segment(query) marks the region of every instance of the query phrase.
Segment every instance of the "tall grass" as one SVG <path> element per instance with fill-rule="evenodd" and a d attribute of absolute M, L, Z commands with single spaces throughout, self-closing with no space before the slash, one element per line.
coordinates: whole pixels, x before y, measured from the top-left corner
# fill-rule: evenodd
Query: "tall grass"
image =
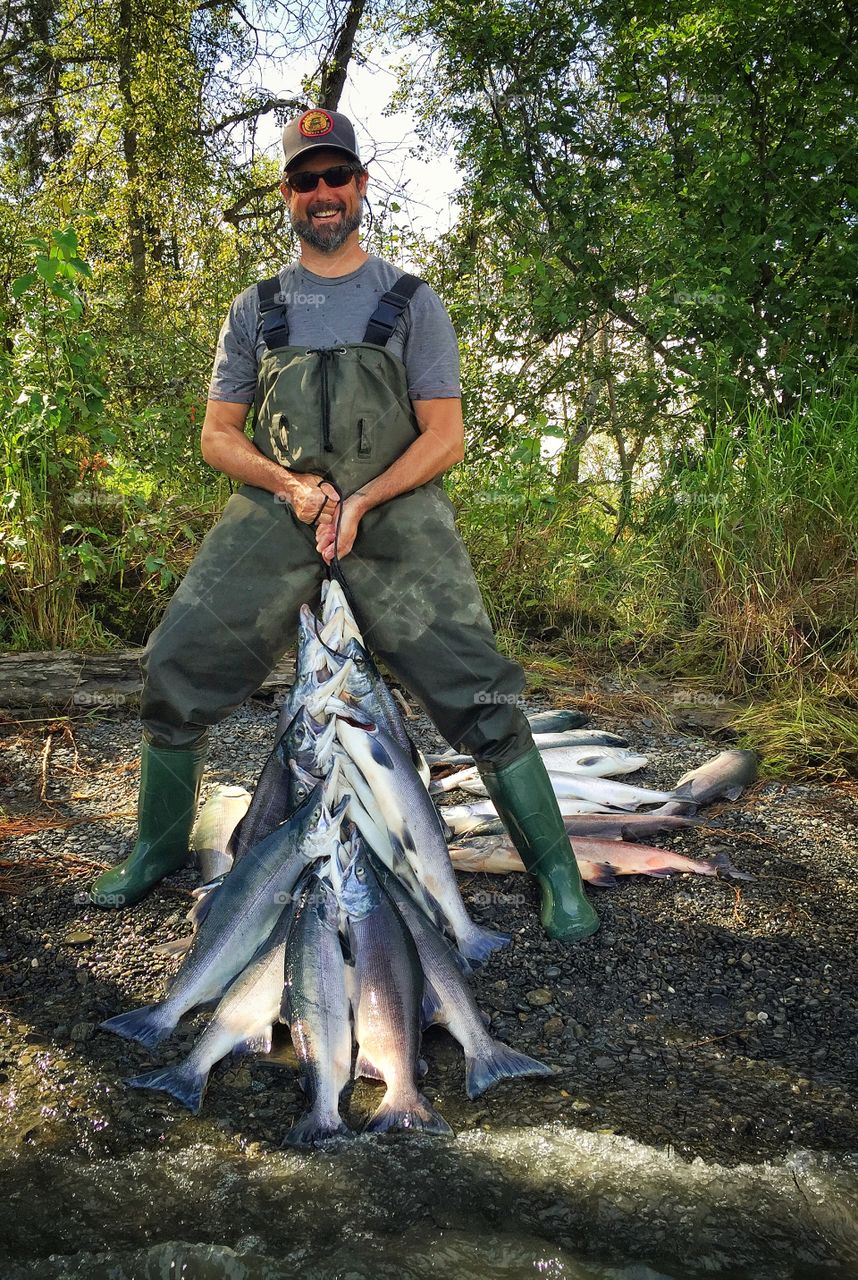
<path fill-rule="evenodd" d="M 549 467 L 528 462 L 525 473 L 507 459 L 491 474 L 466 467 L 453 486 L 463 530 L 500 637 L 513 652 L 548 646 L 571 657 L 653 672 L 666 681 L 704 678 L 712 692 L 752 699 L 739 728 L 767 752 L 775 768 L 808 763 L 833 775 L 858 766 L 858 650 L 855 630 L 858 602 L 858 394 L 843 398 L 813 397 L 786 419 L 762 408 L 717 426 L 712 433 L 690 432 L 695 447 L 649 491 L 636 493 L 631 523 L 617 539 L 602 500 L 612 495 L 589 486 L 557 501 Z"/>
<path fill-rule="evenodd" d="M 853 629 L 858 606 L 858 396 L 844 400 L 817 399 L 785 420 L 763 410 L 750 411 L 738 424 L 719 424 L 704 452 L 669 481 L 669 487 L 650 502 L 650 526 L 641 541 L 643 547 L 657 548 L 680 584 L 686 616 L 696 617 L 695 640 L 731 693 L 805 678 L 848 685 L 858 677 Z M 680 649 L 672 659 L 681 668 L 688 660 Z"/>

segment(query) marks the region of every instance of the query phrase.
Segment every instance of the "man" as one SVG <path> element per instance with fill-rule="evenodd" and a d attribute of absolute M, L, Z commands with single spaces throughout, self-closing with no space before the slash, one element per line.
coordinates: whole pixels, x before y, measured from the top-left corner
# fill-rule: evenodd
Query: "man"
<path fill-rule="evenodd" d="M 304 113 L 285 127 L 282 195 L 301 245 L 299 261 L 235 299 L 220 335 L 200 445 L 206 462 L 241 482 L 178 589 L 144 656 L 143 726 L 138 838 L 129 859 L 94 882 L 93 899 L 106 905 L 134 903 L 165 875 L 184 865 L 203 765 L 205 732 L 248 698 L 294 640 L 299 607 L 317 598 L 325 567 L 336 556 L 368 645 L 424 707 L 450 743 L 470 751 L 528 868 L 542 884 L 542 921 L 551 935 L 571 942 L 596 930 L 599 920 L 585 896 L 551 785 L 517 700 L 525 682 L 521 668 L 499 654 L 440 476 L 464 456 L 457 341 L 445 309 L 428 285 L 363 251 L 358 236 L 367 181 L 350 121 L 341 113 L 316 109 Z M 244 430 L 251 402 L 256 408 L 252 443 Z"/>

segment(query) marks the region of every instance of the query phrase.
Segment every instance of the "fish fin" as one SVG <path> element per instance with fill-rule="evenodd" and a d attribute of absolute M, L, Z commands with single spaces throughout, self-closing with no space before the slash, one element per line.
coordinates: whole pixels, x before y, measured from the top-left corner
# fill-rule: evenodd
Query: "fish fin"
<path fill-rule="evenodd" d="M 293 1147 L 305 1148 L 314 1146 L 338 1137 L 354 1137 L 354 1133 L 339 1116 L 321 1116 L 313 1109 L 304 1113 L 289 1131 L 283 1141 L 283 1145 Z"/>
<path fill-rule="evenodd" d="M 592 862 L 586 861 L 578 866 L 583 879 L 589 884 L 597 887 L 608 888 L 616 888 L 618 883 L 614 869 L 609 862 Z"/>
<path fill-rule="evenodd" d="M 196 899 L 202 898 L 206 896 L 212 891 L 220 887 L 226 877 L 227 872 L 222 874 L 207 882 L 196 886 L 191 892 L 192 896 Z"/>
<path fill-rule="evenodd" d="M 737 800 L 745 789 L 743 785 L 735 785 L 728 788 L 722 793 L 722 797 L 733 801 Z"/>
<path fill-rule="evenodd" d="M 418 1057 L 416 1061 L 416 1074 L 418 1078 L 423 1079 L 428 1074 L 429 1066 L 427 1061 L 423 1057 Z"/>
<path fill-rule="evenodd" d="M 396 1131 L 415 1131 L 431 1134 L 452 1136 L 453 1132 L 445 1120 L 429 1103 L 422 1095 L 418 1094 L 416 1105 L 409 1109 L 399 1109 L 385 1098 L 364 1128 L 364 1133 L 376 1133 Z"/>
<path fill-rule="evenodd" d="M 391 832 L 389 832 L 390 843 L 394 858 L 395 863 L 399 863 L 406 859 L 406 855 L 405 846 L 398 836 Z"/>
<path fill-rule="evenodd" d="M 733 865 L 727 852 L 722 850 L 718 852 L 712 860 L 715 863 L 717 875 L 741 881 L 756 881 L 756 876 L 752 873 L 741 871 Z"/>
<path fill-rule="evenodd" d="M 468 1097 L 472 1100 L 492 1085 L 503 1079 L 531 1076 L 550 1076 L 554 1074 L 553 1068 L 512 1048 L 499 1041 L 492 1041 L 489 1050 L 484 1054 L 477 1057 L 466 1055 L 466 1090 Z"/>
<path fill-rule="evenodd" d="M 216 893 L 208 891 L 195 897 L 193 905 L 187 913 L 185 919 L 197 930 L 208 915 L 216 899 Z"/>
<path fill-rule="evenodd" d="M 510 935 L 474 924 L 473 929 L 463 938 L 458 940 L 458 948 L 461 953 L 472 965 L 479 967 L 488 957 L 491 953 L 508 945 L 511 941 Z"/>
<path fill-rule="evenodd" d="M 637 874 L 641 874 L 646 875 L 652 878 L 666 878 L 671 876 L 680 872 L 681 868 L 673 868 L 665 866 L 663 867 L 654 867 L 640 868 Z"/>
<path fill-rule="evenodd" d="M 427 979 L 424 983 L 424 991 L 422 1001 L 422 1015 L 424 1026 L 443 1022 L 443 1004 L 437 993 Z"/>
<path fill-rule="evenodd" d="M 601 758 L 599 755 L 578 756 L 575 762 L 579 767 L 589 767 L 598 763 Z"/>
<path fill-rule="evenodd" d="M 135 1040 L 150 1048 L 156 1047 L 173 1032 L 174 1024 L 162 1020 L 162 1004 L 154 1003 L 110 1018 L 100 1023 L 98 1028 L 110 1031 L 124 1038 Z"/>
<path fill-rule="evenodd" d="M 368 1079 L 384 1081 L 384 1077 L 378 1068 L 361 1052 L 358 1056 L 354 1070 L 354 1076 Z"/>
<path fill-rule="evenodd" d="M 270 1025 L 259 1032 L 240 1041 L 233 1047 L 232 1054 L 235 1057 L 253 1054 L 270 1053 L 272 1041 L 272 1027 Z"/>
<path fill-rule="evenodd" d="M 199 1114 L 208 1081 L 208 1072 L 195 1072 L 182 1064 L 158 1069 L 141 1075 L 125 1079 L 124 1083 L 131 1088 L 160 1090 L 169 1093 L 195 1114 Z"/>
<path fill-rule="evenodd" d="M 370 744 L 370 752 L 373 760 L 382 767 L 387 769 L 393 771 L 394 765 L 388 753 L 382 745 L 377 739 L 372 738 Z"/>
<path fill-rule="evenodd" d="M 648 817 L 672 816 L 677 815 L 687 816 L 697 812 L 697 804 L 689 799 L 678 799 L 680 800 L 669 801 L 656 808 L 649 811 Z"/>
<path fill-rule="evenodd" d="M 168 957 L 183 955 L 189 948 L 195 936 L 193 934 L 160 944 L 152 948 L 155 955 Z"/>

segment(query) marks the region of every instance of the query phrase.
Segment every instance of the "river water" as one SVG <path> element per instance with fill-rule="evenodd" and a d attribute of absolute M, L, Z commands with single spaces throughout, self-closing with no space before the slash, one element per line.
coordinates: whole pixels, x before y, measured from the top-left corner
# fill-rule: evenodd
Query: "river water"
<path fill-rule="evenodd" d="M 782 1163 L 730 1168 L 680 1158 L 618 1136 L 556 1126 L 500 1131 L 471 1130 L 450 1141 L 398 1135 L 385 1139 L 358 1138 L 327 1151 L 302 1154 L 212 1140 L 170 1151 L 163 1146 L 110 1160 L 21 1150 L 0 1163 L 0 1230 L 6 1280 L 86 1276 L 90 1280 L 344 1280 L 529 1280 L 687 1280 L 697 1276 L 731 1280 L 853 1280 L 858 1274 L 858 1161 L 795 1153 Z"/>

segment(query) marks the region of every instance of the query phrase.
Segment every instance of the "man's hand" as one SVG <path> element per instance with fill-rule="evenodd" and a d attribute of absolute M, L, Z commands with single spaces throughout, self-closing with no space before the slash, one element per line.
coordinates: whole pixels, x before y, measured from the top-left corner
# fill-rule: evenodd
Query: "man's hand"
<path fill-rule="evenodd" d="M 311 525 L 319 518 L 328 520 L 335 515 L 339 504 L 339 498 L 333 486 L 314 473 L 303 473 L 291 472 L 288 488 L 284 488 L 283 497 L 288 502 L 299 521 Z"/>
<path fill-rule="evenodd" d="M 352 550 L 360 522 L 365 509 L 356 494 L 344 500 L 342 504 L 342 512 L 337 530 L 338 507 L 326 506 L 317 524 L 316 547 L 326 564 L 331 564 L 335 554 L 341 559 Z"/>

